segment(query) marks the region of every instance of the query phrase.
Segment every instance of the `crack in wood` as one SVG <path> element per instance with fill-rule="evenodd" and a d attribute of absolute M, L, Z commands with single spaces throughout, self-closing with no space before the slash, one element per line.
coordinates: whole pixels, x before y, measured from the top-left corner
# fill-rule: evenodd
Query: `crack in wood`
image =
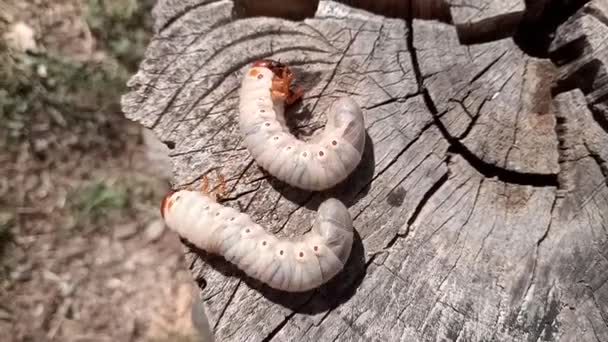
<path fill-rule="evenodd" d="M 216 332 L 220 322 L 224 315 L 228 307 L 231 303 L 234 298 L 236 293 L 240 286 L 242 281 L 239 279 L 237 284 L 228 299 L 216 321 L 213 328 L 213 331 Z"/>
<path fill-rule="evenodd" d="M 595 305 L 599 312 L 600 316 L 606 327 L 608 327 L 608 314 L 605 314 L 604 311 L 600 305 L 598 303 L 594 293 L 590 293 L 592 294 L 590 295 Z"/>
<path fill-rule="evenodd" d="M 447 181 L 449 178 L 449 168 L 447 172 L 442 175 L 438 181 L 437 181 L 426 191 L 409 218 L 406 223 L 407 227 L 404 233 L 397 233 L 387 244 L 384 248 L 384 250 L 390 249 L 394 245 L 398 239 L 402 238 L 406 238 L 408 236 L 412 226 L 418 217 L 423 208 Z"/>
<path fill-rule="evenodd" d="M 504 52 L 495 58 L 483 68 L 476 74 L 473 76 L 469 82 L 469 85 L 471 85 L 485 74 L 497 63 L 507 54 L 508 50 L 505 50 Z"/>
<path fill-rule="evenodd" d="M 589 146 L 588 142 L 585 141 L 584 144 L 585 147 L 588 152 L 590 157 L 594 160 L 599 167 L 601 172 L 605 179 L 606 185 L 608 185 L 608 165 L 607 161 L 603 159 L 601 155 L 595 151 Z"/>
<path fill-rule="evenodd" d="M 405 96 L 396 97 L 392 97 L 386 100 L 367 107 L 362 107 L 362 109 L 370 110 L 373 109 L 390 104 L 397 102 L 401 103 L 405 103 L 408 100 L 417 96 L 421 95 L 421 93 L 416 92 L 416 93 L 404 95 Z M 376 120 L 369 125 L 367 129 L 369 130 L 369 129 L 374 126 L 372 125 L 382 120 Z M 398 113 L 393 113 L 393 114 L 386 117 L 384 119 L 396 114 Z"/>
<path fill-rule="evenodd" d="M 428 237 L 424 238 L 418 246 L 418 249 L 429 242 L 432 238 L 454 218 L 459 212 L 453 212 L 450 216 L 443 221 L 439 226 L 434 229 Z M 439 208 L 453 195 L 459 190 L 467 184 L 468 184 L 471 179 L 470 177 L 463 181 L 448 195 L 445 198 L 436 208 Z M 455 200 L 453 206 L 447 209 L 450 213 L 453 207 L 459 204 L 460 200 L 468 194 L 468 191 L 464 191 L 457 200 Z"/>
<path fill-rule="evenodd" d="M 367 62 L 373 57 L 377 47 L 378 43 L 379 42 L 382 35 L 382 32 L 385 25 L 382 23 L 379 28 L 378 31 L 378 35 L 377 33 L 376 38 L 374 41 L 372 45 L 372 48 L 370 52 L 366 58 L 364 59 L 364 63 Z"/>
<path fill-rule="evenodd" d="M 193 154 L 205 151 L 206 150 L 211 147 L 216 146 L 216 144 L 208 144 L 210 145 L 205 145 L 199 148 L 192 150 L 185 151 L 173 153 L 169 154 L 169 157 L 176 157 L 183 156 L 191 154 Z"/>
<path fill-rule="evenodd" d="M 406 42 L 411 59 L 411 63 L 418 83 L 419 89 L 423 96 L 425 103 L 433 118 L 433 122 L 450 145 L 449 151 L 461 156 L 476 170 L 487 178 L 491 178 L 496 177 L 506 183 L 522 185 L 530 185 L 536 187 L 558 187 L 557 174 L 550 174 L 523 172 L 505 169 L 486 162 L 477 156 L 472 152 L 459 140 L 451 135 L 439 118 L 438 111 L 427 89 L 424 85 L 424 81 L 418 61 L 416 49 L 413 43 L 414 35 L 413 26 L 413 22 L 409 19 L 407 26 Z"/>
<path fill-rule="evenodd" d="M 280 331 L 289 321 L 289 320 L 295 316 L 296 312 L 297 311 L 293 311 L 285 317 L 279 324 L 262 339 L 261 342 L 268 342 L 272 340 Z"/>
<path fill-rule="evenodd" d="M 497 312 L 496 317 L 493 324 L 490 326 L 494 327 L 497 327 L 501 316 L 501 310 L 502 298 L 500 298 L 498 303 L 497 306 Z M 497 331 L 495 328 L 491 335 L 489 340 L 494 342 Z"/>
<path fill-rule="evenodd" d="M 298 207 L 287 214 L 287 218 L 283 224 L 281 226 L 275 233 L 282 231 L 289 222 L 294 213 L 298 211 L 302 208 L 306 206 L 314 197 L 314 193 L 311 193 L 304 199 L 303 204 L 298 204 Z"/>
<path fill-rule="evenodd" d="M 257 192 L 261 187 L 261 184 L 263 183 L 260 183 L 257 188 L 251 190 L 247 190 L 236 194 L 234 196 L 228 197 L 224 197 L 218 202 L 222 203 L 225 203 L 238 200 L 239 199 L 249 194 Z"/>
<path fill-rule="evenodd" d="M 480 105 L 477 108 L 475 116 L 471 114 L 468 109 L 463 103 L 464 99 L 462 100 L 458 100 L 452 99 L 451 101 L 457 102 L 463 110 L 471 119 L 471 121 L 464 131 L 456 138 L 459 140 L 465 140 L 468 135 L 476 124 L 478 120 L 481 116 L 481 111 L 483 107 L 488 101 L 488 97 L 484 97 Z"/>
<path fill-rule="evenodd" d="M 438 300 L 438 303 L 443 305 L 449 308 L 460 315 L 466 318 L 469 318 L 466 313 L 461 311 L 454 306 L 450 303 L 442 301 L 443 300 Z"/>
<path fill-rule="evenodd" d="M 429 153 L 408 172 L 397 181 L 396 184 L 389 189 L 381 200 L 385 200 L 407 179 L 420 167 L 430 158 L 435 155 L 432 153 L 433 152 Z M 387 208 L 388 211 L 391 208 Z"/>
<path fill-rule="evenodd" d="M 534 252 L 534 262 L 530 274 L 530 278 L 525 292 L 522 298 L 522 301 L 519 306 L 520 307 L 518 315 L 520 315 L 524 307 L 524 303 L 527 301 L 531 291 L 533 291 L 537 275 L 537 270 L 539 255 L 540 246 L 545 240 L 548 236 L 555 218 L 555 210 L 558 206 L 560 201 L 560 197 L 555 194 L 552 205 L 550 211 L 550 217 L 548 225 L 543 234 L 537 241 L 535 245 Z"/>
<path fill-rule="evenodd" d="M 557 332 L 557 328 L 554 325 L 560 310 L 557 307 L 558 305 L 556 300 L 549 300 L 553 289 L 555 289 L 555 280 L 547 290 L 544 302 L 545 304 L 543 308 L 544 312 L 543 316 L 540 319 L 537 326 L 531 327 L 532 333 L 529 337 L 529 340 L 531 340 L 539 342 L 543 335 L 545 340 L 550 341 L 553 339 L 553 334 Z"/>
<path fill-rule="evenodd" d="M 518 107 L 515 113 L 515 117 L 513 131 L 513 136 L 505 157 L 503 164 L 506 169 L 509 162 L 509 158 L 511 153 L 514 148 L 517 148 L 517 139 L 520 122 L 520 117 L 523 107 L 523 101 L 522 101 L 527 80 L 525 77 L 528 71 L 529 60 L 525 61 L 524 69 L 522 75 L 523 82 L 520 88 L 519 98 L 517 102 L 518 102 Z"/>
<path fill-rule="evenodd" d="M 454 242 L 455 247 L 462 232 L 468 223 L 474 212 L 477 206 L 477 203 L 482 186 L 484 182 L 483 177 L 479 182 L 475 196 L 472 204 L 471 209 L 467 215 L 464 223 L 460 226 L 458 230 L 458 234 Z M 463 247 L 461 246 L 459 255 L 454 263 L 443 279 L 440 282 L 439 286 L 437 287 L 437 291 L 441 292 L 441 289 L 443 285 L 457 265 L 462 255 L 463 251 Z"/>

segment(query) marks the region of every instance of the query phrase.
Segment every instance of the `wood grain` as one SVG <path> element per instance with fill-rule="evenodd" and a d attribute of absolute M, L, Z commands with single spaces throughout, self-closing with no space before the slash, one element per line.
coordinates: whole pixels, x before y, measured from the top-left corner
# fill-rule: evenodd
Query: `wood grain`
<path fill-rule="evenodd" d="M 318 290 L 298 295 L 275 292 L 243 276 L 224 261 L 187 248 L 194 279 L 198 280 L 211 327 L 217 341 L 317 341 L 321 340 L 412 341 L 608 341 L 608 6 L 605 0 L 596 0 L 573 9 L 574 14 L 556 23 L 539 13 L 550 6 L 533 6 L 534 13 L 528 16 L 524 2 L 448 1 L 453 24 L 448 20 L 423 20 L 385 11 L 392 8 L 390 0 L 373 7 L 364 1 L 348 5 L 330 1 L 320 1 L 313 16 L 300 21 L 237 14 L 232 1 L 188 1 L 160 0 L 155 9 L 156 33 L 137 74 L 129 82 L 130 92 L 123 97 L 124 115 L 152 130 L 170 146 L 175 185 L 185 185 L 216 167 L 226 177 L 230 193 L 225 204 L 244 210 L 259 223 L 284 236 L 302 235 L 309 227 L 319 203 L 328 196 L 338 197 L 348 205 L 358 237 L 347 268 L 332 281 Z M 292 65 L 299 82 L 307 89 L 303 102 L 288 112 L 292 125 L 303 139 L 324 126 L 325 112 L 339 96 L 350 95 L 363 107 L 369 143 L 360 166 L 346 182 L 326 193 L 308 193 L 290 187 L 261 172 L 242 145 L 237 125 L 238 86 L 243 72 L 252 60 L 271 57 Z M 522 29 L 516 19 L 506 34 L 482 28 L 490 21 L 521 17 L 541 19 L 536 25 L 555 25 L 546 49 L 535 55 L 509 36 Z M 463 40 L 463 32 L 473 33 L 479 34 Z"/>

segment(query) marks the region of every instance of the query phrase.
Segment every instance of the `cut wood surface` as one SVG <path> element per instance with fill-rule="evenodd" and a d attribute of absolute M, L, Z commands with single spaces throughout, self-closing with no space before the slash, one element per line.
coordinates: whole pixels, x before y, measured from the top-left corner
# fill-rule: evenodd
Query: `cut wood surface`
<path fill-rule="evenodd" d="M 199 286 L 209 325 L 217 341 L 397 341 L 608 341 L 608 1 L 440 1 L 414 2 L 408 9 L 393 1 L 319 2 L 314 11 L 304 5 L 300 22 L 277 17 L 297 18 L 297 12 L 245 8 L 250 1 L 159 0 L 155 8 L 156 32 L 138 72 L 129 82 L 130 92 L 123 97 L 124 115 L 152 130 L 170 149 L 175 186 L 183 186 L 216 168 L 226 177 L 229 193 L 224 204 L 246 211 L 254 220 L 280 236 L 299 236 L 309 229 L 320 201 L 332 195 L 348 205 L 358 235 L 346 270 L 320 289 L 300 294 L 282 293 L 248 278 L 224 260 L 186 246 L 189 265 Z M 350 96 L 363 107 L 367 131 L 367 145 L 360 166 L 344 183 L 329 191 L 313 193 L 292 188 L 260 170 L 243 145 L 238 126 L 238 91 L 243 74 L 251 61 L 269 57 L 289 64 L 306 92 L 302 102 L 286 111 L 291 126 L 303 140 L 325 125 L 325 111 L 341 96 Z M 512 19 L 502 32 L 494 27 L 507 17 Z"/>

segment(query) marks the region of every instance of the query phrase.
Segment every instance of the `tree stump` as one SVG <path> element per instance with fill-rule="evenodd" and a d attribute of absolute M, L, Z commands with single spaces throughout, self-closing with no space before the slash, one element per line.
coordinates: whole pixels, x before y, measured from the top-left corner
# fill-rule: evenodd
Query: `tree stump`
<path fill-rule="evenodd" d="M 321 289 L 299 294 L 277 292 L 248 278 L 225 261 L 185 246 L 193 275 L 199 285 L 211 328 L 217 341 L 315 341 L 326 340 L 433 341 L 608 341 L 608 1 L 507 1 L 469 0 L 353 1 L 348 5 L 333 1 L 301 2 L 290 8 L 278 0 L 275 7 L 258 8 L 253 1 L 159 0 L 154 11 L 156 32 L 138 72 L 129 82 L 130 92 L 122 99 L 125 116 L 151 129 L 170 149 L 175 185 L 189 184 L 215 167 L 225 176 L 230 193 L 224 204 L 246 211 L 259 223 L 280 236 L 299 236 L 309 229 L 321 199 L 336 196 L 348 205 L 358 236 L 346 269 Z M 269 57 L 292 65 L 298 82 L 307 90 L 303 102 L 287 111 L 291 126 L 303 139 L 324 126 L 325 112 L 339 96 L 351 96 L 363 107 L 368 137 L 363 160 L 355 172 L 342 184 L 327 192 L 313 193 L 289 187 L 261 171 L 242 144 L 237 122 L 238 91 L 242 75 L 253 60 Z M 258 16 L 275 10 L 283 18 Z"/>

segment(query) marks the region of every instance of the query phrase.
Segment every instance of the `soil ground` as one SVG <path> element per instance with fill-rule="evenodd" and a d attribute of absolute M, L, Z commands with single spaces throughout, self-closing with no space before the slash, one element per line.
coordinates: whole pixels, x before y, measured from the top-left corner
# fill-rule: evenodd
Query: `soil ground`
<path fill-rule="evenodd" d="M 0 329 L 3 341 L 174 341 L 195 340 L 190 318 L 192 283 L 183 259 L 183 249 L 176 236 L 165 231 L 158 209 L 161 197 L 169 188 L 167 169 L 152 152 L 142 129 L 122 116 L 119 104 L 127 79 L 136 69 L 150 36 L 152 2 L 131 0 L 0 0 Z"/>

